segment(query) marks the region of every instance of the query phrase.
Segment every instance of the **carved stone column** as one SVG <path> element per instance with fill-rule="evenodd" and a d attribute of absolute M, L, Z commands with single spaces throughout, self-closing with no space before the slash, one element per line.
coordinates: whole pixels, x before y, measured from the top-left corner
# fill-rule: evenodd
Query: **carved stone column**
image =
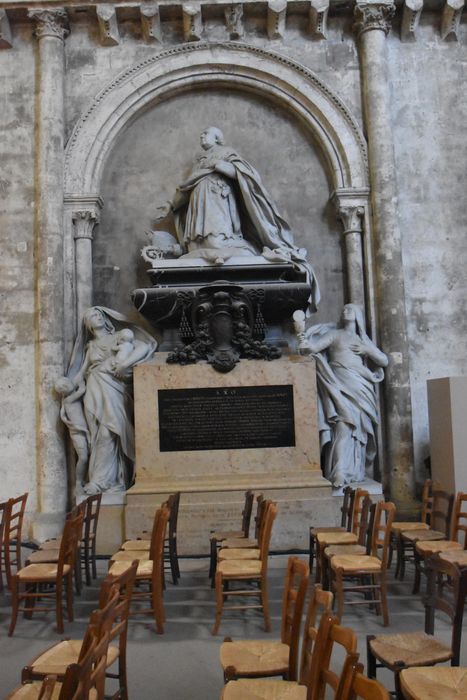
<path fill-rule="evenodd" d="M 359 305 L 365 310 L 366 305 L 364 260 L 362 240 L 363 232 L 363 221 L 369 194 L 369 190 L 356 191 L 342 189 L 334 192 L 332 199 L 336 209 L 337 216 L 342 223 L 345 246 L 347 287 L 347 301 Z"/>
<path fill-rule="evenodd" d="M 93 292 L 92 244 L 94 227 L 99 221 L 99 215 L 97 209 L 81 209 L 73 212 L 72 217 L 74 228 L 75 254 L 76 305 L 76 312 L 78 325 L 82 317 L 83 313 L 88 307 L 92 305 Z"/>
<path fill-rule="evenodd" d="M 56 8 L 51 10 L 33 9 L 28 14 L 35 22 L 35 34 L 38 39 L 36 101 L 36 180 L 35 255 L 35 293 L 36 315 L 35 342 L 36 364 L 36 413 L 38 492 L 39 519 L 35 524 L 35 535 L 41 539 L 60 530 L 67 504 L 66 465 L 63 435 L 60 431 L 59 402 L 53 391 L 53 382 L 64 372 L 63 341 L 64 316 L 63 311 L 63 165 L 64 143 L 64 41 L 68 32 L 66 11 Z"/>
<path fill-rule="evenodd" d="M 413 474 L 413 449 L 408 345 L 401 238 L 398 220 L 395 160 L 391 124 L 390 95 L 387 68 L 386 38 L 395 9 L 393 2 L 381 0 L 357 0 L 355 11 L 361 67 L 365 124 L 369 150 L 369 163 L 376 263 L 377 308 L 382 349 L 387 353 L 390 359 L 383 390 L 384 394 L 386 434 L 385 448 L 388 471 L 386 475 L 386 486 L 390 488 L 391 496 L 401 508 L 412 508 Z"/>

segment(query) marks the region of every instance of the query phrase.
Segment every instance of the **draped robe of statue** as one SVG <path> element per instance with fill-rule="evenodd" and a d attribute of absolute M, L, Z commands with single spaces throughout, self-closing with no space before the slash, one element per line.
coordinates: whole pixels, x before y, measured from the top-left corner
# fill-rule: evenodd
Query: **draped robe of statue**
<path fill-rule="evenodd" d="M 92 307 L 99 310 L 107 320 L 107 333 L 101 338 L 93 337 L 83 322 L 75 344 L 67 376 L 73 380 L 84 366 L 85 393 L 82 400 L 84 412 L 90 436 L 90 453 L 87 492 L 122 491 L 128 488 L 134 480 L 134 467 L 135 455 L 132 374 L 133 366 L 150 358 L 156 349 L 156 342 L 149 334 L 120 313 L 104 307 Z M 115 340 L 115 329 L 129 328 L 133 331 L 140 348 L 140 358 L 120 377 L 113 373 L 111 364 L 112 350 Z"/>
<path fill-rule="evenodd" d="M 292 262 L 299 268 L 305 271 L 312 288 L 310 309 L 316 309 L 320 297 L 317 281 L 312 268 L 306 259 L 307 251 L 295 246 L 289 225 L 280 215 L 271 197 L 264 186 L 257 171 L 231 148 L 223 145 L 215 145 L 197 158 L 192 173 L 184 184 L 179 186 L 174 206 L 175 225 L 180 244 L 190 252 L 185 257 L 205 257 L 212 260 L 212 249 L 218 252 L 220 257 L 227 256 L 261 255 L 270 262 Z M 235 180 L 213 170 L 218 161 L 226 161 L 235 168 Z"/>

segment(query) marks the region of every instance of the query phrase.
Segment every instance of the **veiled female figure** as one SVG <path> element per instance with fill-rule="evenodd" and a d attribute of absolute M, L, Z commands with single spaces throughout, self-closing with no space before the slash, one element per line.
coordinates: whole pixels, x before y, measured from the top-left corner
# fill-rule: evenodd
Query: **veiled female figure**
<path fill-rule="evenodd" d="M 379 421 L 375 385 L 384 379 L 383 367 L 388 365 L 388 358 L 366 334 L 362 310 L 358 305 L 346 304 L 343 309 L 339 327 L 328 325 L 313 326 L 305 332 L 299 347 L 302 354 L 312 353 L 316 361 L 317 379 L 319 399 L 319 421 L 321 450 L 324 455 L 324 475 L 337 487 L 353 482 L 363 481 L 371 471 L 376 454 L 375 428 Z"/>
<path fill-rule="evenodd" d="M 67 375 L 76 387 L 84 387 L 82 405 L 90 437 L 90 453 L 88 471 L 88 482 L 83 489 L 89 494 L 107 491 L 116 492 L 125 490 L 132 484 L 135 457 L 132 382 L 132 371 L 134 366 L 150 358 L 156 349 L 156 341 L 145 331 L 129 321 L 125 316 L 104 307 L 95 306 L 87 309 L 83 316 L 81 329 L 76 340 L 69 369 Z M 134 335 L 133 346 L 122 358 L 115 330 L 130 329 Z"/>

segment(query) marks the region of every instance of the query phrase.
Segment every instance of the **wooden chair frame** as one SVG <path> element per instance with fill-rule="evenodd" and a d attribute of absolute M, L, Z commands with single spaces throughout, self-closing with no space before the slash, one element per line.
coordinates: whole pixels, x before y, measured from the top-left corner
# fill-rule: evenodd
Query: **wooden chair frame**
<path fill-rule="evenodd" d="M 307 563 L 296 557 L 291 556 L 288 560 L 283 592 L 280 643 L 289 647 L 288 663 L 286 668 L 262 667 L 255 669 L 249 667 L 247 671 L 241 667 L 230 665 L 224 666 L 224 682 L 242 677 L 257 678 L 281 675 L 288 680 L 297 680 L 298 670 L 298 653 L 301 621 L 309 579 L 309 569 Z M 226 652 L 229 645 L 233 645 L 232 650 L 247 650 L 251 642 L 232 642 L 231 638 L 226 638 L 220 652 L 222 665 L 222 654 Z M 269 642 L 271 649 L 279 642 Z"/>
<path fill-rule="evenodd" d="M 5 526 L 9 504 L 9 500 L 4 502 L 0 503 L 0 593 L 2 593 L 4 589 L 3 574 L 4 548 L 5 544 Z"/>
<path fill-rule="evenodd" d="M 181 492 L 177 492 L 169 496 L 167 503 L 170 510 L 170 515 L 168 523 L 168 531 L 164 543 L 164 570 L 170 570 L 173 584 L 177 586 L 180 573 L 178 558 L 177 543 L 177 533 L 178 517 Z"/>
<path fill-rule="evenodd" d="M 357 592 L 365 594 L 365 600 L 353 600 L 346 603 L 350 605 L 370 604 L 376 607 L 376 612 L 383 615 L 383 623 L 386 627 L 389 623 L 389 616 L 387 602 L 386 575 L 391 527 L 395 512 L 395 505 L 390 502 L 386 503 L 379 501 L 376 506 L 372 536 L 371 554 L 368 558 L 379 558 L 381 563 L 378 571 L 373 570 L 370 560 L 365 568 L 365 557 L 361 557 L 362 561 L 361 565 L 346 569 L 339 565 L 339 557 L 335 556 L 331 561 L 332 582 L 332 588 L 335 594 L 338 606 L 338 615 L 341 620 L 344 610 L 344 596 L 346 592 Z M 347 578 L 358 579 L 359 583 L 344 587 L 344 582 Z M 381 548 L 381 557 L 377 556 Z M 379 598 L 375 597 L 379 591 Z"/>
<path fill-rule="evenodd" d="M 315 557 L 316 537 L 319 532 L 328 532 L 351 531 L 352 521 L 353 506 L 355 494 L 355 490 L 350 486 L 346 486 L 343 491 L 343 502 L 341 508 L 341 521 L 340 526 L 319 527 L 311 526 L 309 529 L 309 560 L 310 576 L 312 572 Z"/>
<path fill-rule="evenodd" d="M 435 616 L 435 610 L 443 611 L 450 619 L 452 624 L 451 649 L 450 660 L 452 666 L 459 666 L 463 619 L 465 602 L 467 594 L 467 567 L 461 569 L 454 565 L 441 559 L 439 555 L 435 554 L 427 560 L 427 593 L 423 600 L 425 607 L 425 633 L 434 636 Z M 367 638 L 367 670 L 369 678 L 376 678 L 377 668 L 386 667 L 394 673 L 396 698 L 400 700 L 404 698 L 400 686 L 400 680 L 399 675 L 402 670 L 411 666 L 431 666 L 449 660 L 449 654 L 435 661 L 426 658 L 424 663 L 418 658 L 412 665 L 400 660 L 392 664 L 380 656 L 376 655 L 370 644 L 377 638 L 370 634 Z M 450 599 L 446 598 L 447 580 L 451 583 Z"/>
<path fill-rule="evenodd" d="M 212 582 L 212 587 L 214 587 L 214 579 L 217 561 L 217 551 L 221 542 L 230 537 L 248 538 L 249 534 L 253 505 L 255 496 L 253 490 L 247 490 L 245 493 L 245 500 L 242 512 L 242 523 L 240 531 L 222 532 L 211 531 L 210 538 L 210 558 L 209 577 Z M 256 524 L 255 531 L 255 535 L 257 538 L 258 518 L 258 513 L 263 499 L 262 495 L 257 497 L 258 511 L 255 520 Z"/>
<path fill-rule="evenodd" d="M 422 491 L 422 505 L 420 519 L 419 523 L 405 522 L 394 521 L 391 535 L 388 567 L 391 567 L 394 550 L 397 554 L 395 574 L 395 578 L 403 580 L 405 576 L 405 566 L 406 562 L 412 558 L 406 554 L 406 548 L 401 536 L 403 529 L 400 525 L 408 525 L 413 529 L 417 523 L 423 529 L 429 529 L 433 503 L 432 493 L 433 491 L 433 483 L 431 479 L 426 479 Z"/>
<path fill-rule="evenodd" d="M 215 578 L 216 602 L 216 612 L 215 621 L 212 631 L 213 635 L 217 634 L 220 624 L 222 613 L 224 609 L 224 600 L 230 596 L 237 596 L 244 597 L 259 596 L 261 602 L 257 604 L 235 605 L 229 605 L 228 609 L 234 610 L 245 609 L 262 609 L 264 618 L 265 629 L 268 633 L 271 629 L 267 581 L 267 575 L 269 547 L 273 524 L 277 514 L 277 505 L 269 501 L 265 509 L 264 522 L 261 534 L 260 549 L 260 570 L 258 574 L 236 572 L 235 574 L 226 574 L 221 571 L 222 563 L 217 566 Z M 257 586 L 253 589 L 247 589 L 233 590 L 228 587 L 231 581 L 252 582 Z M 244 562 L 246 566 L 250 562 Z M 227 564 L 232 562 L 223 562 Z"/>
<path fill-rule="evenodd" d="M 12 616 L 8 634 L 9 636 L 13 635 L 16 624 L 18 612 L 22 610 L 27 618 L 31 618 L 34 611 L 49 611 L 52 607 L 35 607 L 36 600 L 54 598 L 58 633 L 63 633 L 64 628 L 63 623 L 62 592 L 66 590 L 66 599 L 67 613 L 69 621 L 73 621 L 73 580 L 74 568 L 78 545 L 81 532 L 83 518 L 81 514 L 75 518 L 67 520 L 65 523 L 55 575 L 51 576 L 44 572 L 43 576 L 34 577 L 32 573 L 30 578 L 21 577 L 21 572 L 27 569 L 20 570 L 11 577 L 12 605 Z M 24 583 L 26 591 L 20 592 L 20 586 Z M 20 608 L 21 601 L 26 601 L 26 607 Z M 53 591 L 43 589 L 46 584 L 47 588 L 54 587 Z M 41 567 L 40 563 L 32 566 Z"/>
<path fill-rule="evenodd" d="M 342 675 L 341 683 L 335 696 L 335 700 L 357 700 L 358 697 L 364 700 L 389 700 L 390 696 L 386 688 L 377 681 L 369 678 L 364 675 L 364 671 L 363 664 L 358 662 L 358 654 L 353 655 L 349 654 L 346 667 Z"/>
<path fill-rule="evenodd" d="M 14 566 L 17 572 L 21 567 L 21 553 L 22 531 L 24 516 L 28 496 L 27 492 L 18 497 L 9 499 L 5 515 L 3 552 L 7 587 L 11 590 L 12 580 L 12 567 Z"/>

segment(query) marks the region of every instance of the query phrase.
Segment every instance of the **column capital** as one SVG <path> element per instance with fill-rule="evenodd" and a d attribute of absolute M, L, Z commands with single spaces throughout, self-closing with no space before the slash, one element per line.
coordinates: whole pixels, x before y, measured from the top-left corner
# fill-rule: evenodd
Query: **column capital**
<path fill-rule="evenodd" d="M 362 221 L 365 211 L 364 206 L 347 204 L 338 207 L 337 212 L 337 216 L 341 221 L 344 229 L 343 234 L 345 235 L 353 233 L 362 233 Z"/>
<path fill-rule="evenodd" d="M 28 14 L 29 18 L 35 22 L 35 34 L 38 39 L 46 36 L 58 38 L 63 41 L 69 33 L 68 15 L 65 9 L 61 8 L 56 8 L 52 9 L 29 9 Z"/>
<path fill-rule="evenodd" d="M 73 210 L 72 219 L 74 226 L 74 239 L 88 239 L 92 240 L 94 226 L 99 223 L 99 216 L 96 210 L 90 209 Z"/>
<path fill-rule="evenodd" d="M 356 19 L 354 27 L 358 36 L 368 31 L 377 30 L 382 31 L 387 35 L 391 26 L 391 21 L 395 11 L 395 3 L 391 0 L 357 0 L 354 10 L 354 15 Z"/>

